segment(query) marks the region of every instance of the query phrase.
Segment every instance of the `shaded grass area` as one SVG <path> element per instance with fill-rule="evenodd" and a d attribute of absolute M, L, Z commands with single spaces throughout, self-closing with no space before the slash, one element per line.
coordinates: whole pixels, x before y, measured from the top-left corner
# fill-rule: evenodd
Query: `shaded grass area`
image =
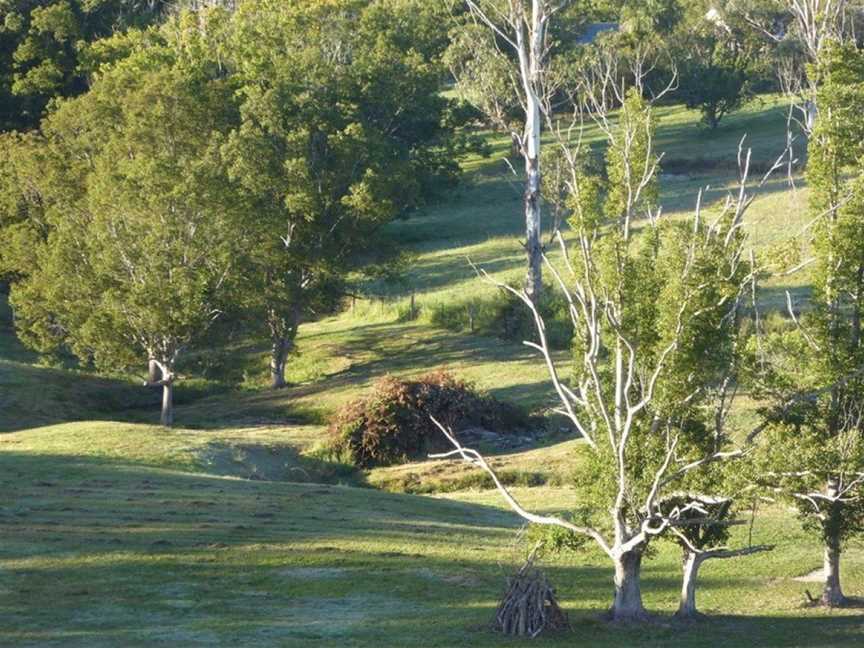
<path fill-rule="evenodd" d="M 171 470 L 192 471 L 255 480 L 358 484 L 363 481 L 360 474 L 351 467 L 315 458 L 313 450 L 321 441 L 321 428 L 314 426 L 272 426 L 236 427 L 229 430 L 198 430 L 168 429 L 158 426 L 107 421 L 87 421 L 61 424 L 0 436 L 0 450 L 30 454 L 40 457 L 71 456 L 97 463 L 113 463 Z"/>
<path fill-rule="evenodd" d="M 178 408 L 178 419 L 207 427 L 207 421 L 229 421 L 254 418 L 256 414 L 274 411 L 306 413 L 308 421 L 321 421 L 336 407 L 354 398 L 377 378 L 389 374 L 401 377 L 418 376 L 435 369 L 447 369 L 501 400 L 509 401 L 530 410 L 542 407 L 550 398 L 545 370 L 523 345 L 487 337 L 461 335 L 419 322 L 398 322 L 385 318 L 360 322 L 348 317 L 336 317 L 302 327 L 300 338 L 301 353 L 294 366 L 319 363 L 333 366 L 333 372 L 279 391 L 262 390 L 245 394 L 240 398 L 211 398 Z"/>
<path fill-rule="evenodd" d="M 0 644 L 13 646 L 219 645 L 346 646 L 496 646 L 503 640 L 486 629 L 505 578 L 519 560 L 514 516 L 501 510 L 493 494 L 465 492 L 447 499 L 391 494 L 339 486 L 293 484 L 218 478 L 72 454 L 42 454 L 6 447 L 0 453 L 0 530 L 0 612 L 5 620 L 0 632 Z M 677 603 L 678 551 L 665 544 L 643 570 L 646 604 L 663 615 L 655 625 L 633 629 L 611 627 L 597 619 L 609 601 L 611 572 L 594 550 L 544 564 L 575 625 L 574 633 L 541 639 L 539 645 L 621 646 L 645 645 L 718 646 L 856 646 L 864 635 L 864 619 L 855 613 L 799 609 L 803 586 L 789 579 L 819 565 L 818 549 L 789 516 L 773 512 L 758 527 L 754 541 L 780 541 L 785 550 L 754 560 L 707 565 L 699 600 L 704 610 L 724 614 L 697 626 L 678 626 L 668 616 Z M 566 489 L 516 489 L 528 504 L 547 511 L 565 507 L 574 494 Z M 862 594 L 862 553 L 856 549 L 846 559 L 848 593 Z M 538 645 L 530 642 L 506 641 L 506 645 Z"/>

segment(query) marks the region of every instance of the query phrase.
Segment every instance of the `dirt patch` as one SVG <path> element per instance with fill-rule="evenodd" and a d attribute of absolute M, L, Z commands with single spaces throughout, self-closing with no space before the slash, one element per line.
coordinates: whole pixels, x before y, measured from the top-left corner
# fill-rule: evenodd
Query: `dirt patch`
<path fill-rule="evenodd" d="M 492 450 L 502 451 L 524 449 L 532 447 L 536 444 L 539 434 L 535 434 L 524 432 L 518 434 L 514 433 L 503 434 L 480 427 L 470 427 L 458 432 L 457 436 L 462 444 L 469 447 L 482 448 L 487 451 Z"/>
<path fill-rule="evenodd" d="M 294 446 L 277 444 L 233 444 L 213 442 L 203 447 L 198 453 L 198 459 L 207 473 L 253 480 L 330 484 L 359 484 L 363 479 L 354 467 L 304 455 Z"/>
<path fill-rule="evenodd" d="M 428 568 L 422 568 L 413 572 L 424 579 L 441 582 L 460 587 L 474 587 L 479 585 L 479 580 L 472 572 L 455 570 L 452 572 L 440 572 L 432 570 Z"/>
<path fill-rule="evenodd" d="M 793 578 L 794 581 L 799 582 L 812 583 L 816 583 L 823 582 L 825 578 L 823 568 L 818 568 L 806 574 L 799 576 Z"/>

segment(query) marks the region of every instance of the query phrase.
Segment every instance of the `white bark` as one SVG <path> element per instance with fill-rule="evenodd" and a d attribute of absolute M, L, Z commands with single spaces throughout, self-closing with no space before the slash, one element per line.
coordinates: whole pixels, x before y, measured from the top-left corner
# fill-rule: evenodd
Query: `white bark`
<path fill-rule="evenodd" d="M 164 382 L 160 422 L 164 427 L 171 427 L 174 421 L 173 400 L 173 380 Z"/>
<path fill-rule="evenodd" d="M 466 0 L 467 5 L 474 16 L 514 50 L 518 61 L 514 84 L 524 115 L 524 132 L 513 134 L 513 141 L 524 159 L 525 179 L 523 202 L 526 235 L 525 246 L 528 266 L 525 281 L 525 293 L 535 302 L 542 292 L 542 268 L 541 170 L 540 155 L 543 122 L 552 118 L 549 100 L 555 91 L 547 85 L 548 63 L 547 31 L 551 17 L 565 2 L 554 4 L 547 0 L 509 0 L 505 10 L 498 7 L 493 3 L 480 0 Z"/>
<path fill-rule="evenodd" d="M 699 614 L 696 605 L 696 589 L 698 573 L 700 567 L 703 560 L 696 552 L 688 551 L 685 557 L 683 569 L 683 574 L 680 604 L 676 616 L 683 618 L 696 618 Z"/>
<path fill-rule="evenodd" d="M 821 599 L 822 604 L 829 607 L 841 607 L 846 600 L 841 588 L 840 575 L 841 541 L 839 534 L 840 525 L 835 518 L 841 513 L 838 508 L 842 506 L 839 480 L 834 476 L 830 476 L 827 483 L 826 494 L 830 501 L 823 520 L 825 540 L 824 555 L 824 575 L 825 579 Z"/>
<path fill-rule="evenodd" d="M 839 544 L 835 538 L 826 542 L 824 553 L 824 575 L 825 579 L 821 599 L 822 604 L 829 607 L 840 607 L 845 603 L 846 599 L 842 591 L 840 579 L 840 566 L 841 550 Z"/>
<path fill-rule="evenodd" d="M 542 81 L 546 22 L 548 18 L 545 0 L 532 0 L 531 21 L 526 40 L 521 23 L 517 30 L 517 42 L 520 67 L 525 93 L 525 116 L 524 151 L 526 179 L 524 201 L 526 236 L 526 250 L 528 267 L 525 284 L 528 297 L 534 301 L 539 298 L 542 288 L 541 199 L 541 177 L 540 158 L 542 126 L 540 88 Z"/>
<path fill-rule="evenodd" d="M 537 301 L 542 291 L 542 252 L 541 233 L 542 229 L 541 216 L 540 163 L 538 158 L 526 158 L 525 162 L 526 172 L 526 184 L 524 202 L 526 237 L 525 244 L 528 266 L 525 282 L 525 289 L 527 294 L 532 301 Z"/>
<path fill-rule="evenodd" d="M 285 375 L 285 371 L 287 355 L 291 345 L 290 341 L 283 337 L 280 337 L 272 341 L 270 365 L 271 381 L 271 388 L 275 389 L 279 389 L 286 386 Z"/>
<path fill-rule="evenodd" d="M 591 538 L 612 560 L 615 570 L 615 593 L 610 615 L 615 621 L 638 621 L 647 616 L 641 600 L 640 575 L 641 559 L 651 540 L 701 509 L 698 499 L 687 499 L 669 511 L 662 506 L 664 497 L 689 474 L 710 464 L 739 457 L 742 449 L 724 449 L 730 441 L 723 428 L 731 397 L 728 391 L 735 380 L 724 380 L 716 417 L 715 444 L 699 457 L 678 452 L 678 433 L 673 424 L 663 427 L 670 414 L 654 403 L 663 373 L 676 356 L 690 318 L 702 317 L 709 307 L 697 308 L 694 304 L 706 286 L 693 279 L 702 245 L 723 249 L 728 258 L 730 277 L 737 275 L 743 258 L 744 242 L 734 235 L 743 225 L 743 217 L 754 197 L 747 192 L 749 156 L 739 152 L 741 176 L 738 194 L 730 194 L 718 218 L 709 226 L 701 224 L 698 207 L 693 222 L 694 233 L 683 261 L 683 292 L 662 347 L 640 358 L 642 352 L 623 323 L 627 304 L 599 280 L 594 245 L 601 234 L 591 218 L 572 232 L 574 256 L 572 261 L 562 235 L 557 233 L 568 278 L 540 252 L 543 263 L 565 297 L 573 326 L 582 335 L 576 373 L 580 377 L 571 385 L 566 384 L 549 347 L 545 324 L 533 295 L 493 279 L 482 269 L 476 269 L 483 279 L 519 298 L 533 315 L 538 341 L 524 343 L 541 354 L 562 407 L 556 411 L 566 416 L 593 451 L 608 449 L 614 459 L 609 468 L 611 505 L 608 511 L 613 532 L 606 535 L 591 527 L 580 527 L 561 517 L 538 515 L 524 509 L 500 482 L 478 451 L 462 447 L 454 435 L 438 424 L 455 449 L 436 457 L 456 456 L 486 471 L 512 509 L 530 523 L 556 526 Z M 665 455 L 660 455 L 648 492 L 640 492 L 632 480 L 633 470 L 629 456 L 635 454 L 633 437 L 648 429 L 666 442 Z M 625 243 L 634 207 L 654 176 L 657 163 L 648 140 L 643 159 L 631 160 L 634 171 L 626 176 L 628 199 L 624 219 L 619 224 Z M 603 91 L 588 95 L 606 138 L 621 137 L 634 141 L 633 126 L 623 134 L 610 123 L 604 123 Z M 720 303 L 718 327 L 738 312 L 740 299 L 753 280 L 753 273 L 742 279 L 738 295 Z M 533 130 L 526 129 L 524 144 L 526 152 L 540 142 L 531 143 Z M 579 170 L 574 161 L 572 194 L 577 194 Z M 649 215 L 647 226 L 656 227 L 659 213 Z M 603 79 L 617 79 L 611 67 L 603 73 Z M 690 397 L 675 405 L 687 406 Z M 760 186 L 769 180 L 767 173 Z"/>
<path fill-rule="evenodd" d="M 684 552 L 682 585 L 679 606 L 676 616 L 686 619 L 693 619 L 702 616 L 698 611 L 696 603 L 696 595 L 699 570 L 704 562 L 711 559 L 729 559 L 774 550 L 774 545 L 758 545 L 736 549 L 717 548 L 713 549 L 698 549 L 688 542 Z"/>
<path fill-rule="evenodd" d="M 161 406 L 160 421 L 163 426 L 169 427 L 173 425 L 174 420 L 173 397 L 174 384 L 176 377 L 174 373 L 174 363 L 178 353 L 175 349 L 169 360 L 161 360 L 154 358 L 150 359 L 148 380 L 144 385 L 162 387 L 162 401 Z"/>
<path fill-rule="evenodd" d="M 614 563 L 615 568 L 614 581 L 615 588 L 613 603 L 610 613 L 611 620 L 618 622 L 634 622 L 643 621 L 648 616 L 642 602 L 641 591 L 641 566 L 642 554 L 641 550 L 626 552 L 615 558 Z"/>

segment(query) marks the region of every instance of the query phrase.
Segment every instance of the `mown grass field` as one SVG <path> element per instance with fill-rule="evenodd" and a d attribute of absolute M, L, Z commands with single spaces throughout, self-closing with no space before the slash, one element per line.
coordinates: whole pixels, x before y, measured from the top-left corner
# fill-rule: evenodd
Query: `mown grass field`
<path fill-rule="evenodd" d="M 0 646 L 472 646 L 527 645 L 492 634 L 487 628 L 506 578 L 525 556 L 517 518 L 464 467 L 426 461 L 362 474 L 319 458 L 327 415 L 387 372 L 408 377 L 445 367 L 503 399 L 540 411 L 552 401 L 542 365 L 519 343 L 468 331 L 452 313 L 494 300 L 494 290 L 475 279 L 466 256 L 504 280 L 521 274 L 519 197 L 500 158 L 507 140 L 493 139 L 497 157 L 466 160 L 466 181 L 425 211 L 392 226 L 391 235 L 410 243 L 414 256 L 404 285 L 377 287 L 376 298 L 361 301 L 341 315 L 303 326 L 288 377 L 293 386 L 275 393 L 262 389 L 266 366 L 265 346 L 250 342 L 231 348 L 210 378 L 178 389 L 177 429 L 156 428 L 157 396 L 131 379 L 97 377 L 87 373 L 43 366 L 13 338 L 5 301 L 0 306 Z M 796 580 L 821 566 L 818 539 L 802 531 L 794 514 L 778 506 L 764 511 L 755 524 L 753 542 L 778 544 L 776 552 L 705 565 L 698 603 L 713 618 L 691 626 L 677 624 L 670 616 L 677 606 L 680 560 L 677 548 L 662 542 L 644 568 L 644 603 L 658 614 L 656 623 L 640 628 L 610 627 L 598 618 L 611 597 L 611 569 L 594 549 L 543 561 L 574 626 L 574 632 L 530 642 L 540 646 L 852 647 L 864 644 L 862 610 L 825 611 L 802 606 L 805 588 L 816 594 L 817 585 Z M 662 178 L 662 201 L 669 218 L 680 217 L 693 206 L 698 188 L 710 184 L 709 198 L 716 203 L 733 182 L 738 140 L 748 131 L 755 159 L 769 165 L 785 143 L 785 112 L 779 103 L 768 98 L 727 119 L 716 134 L 699 129 L 696 114 L 677 107 L 662 107 L 657 140 L 672 166 Z M 529 450 L 494 457 L 501 471 L 540 475 L 543 485 L 514 488 L 521 500 L 541 511 L 565 511 L 580 500 L 569 484 L 576 442 L 556 432 Z M 806 187 L 799 176 L 794 190 L 780 176 L 763 188 L 751 211 L 751 239 L 759 251 L 798 233 L 806 223 Z M 864 597 L 864 549 L 856 544 L 844 555 L 844 581 L 848 595 Z M 759 298 L 768 309 L 783 303 L 786 288 L 806 296 L 806 274 L 766 283 Z M 418 310 L 416 319 L 405 321 L 411 292 Z M 428 495 L 396 493 L 407 485 Z"/>

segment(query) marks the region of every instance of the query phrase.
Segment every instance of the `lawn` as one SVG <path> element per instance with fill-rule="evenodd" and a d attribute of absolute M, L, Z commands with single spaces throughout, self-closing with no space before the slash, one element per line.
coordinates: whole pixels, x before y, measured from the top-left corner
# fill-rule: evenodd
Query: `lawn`
<path fill-rule="evenodd" d="M 92 432 L 95 444 L 107 444 L 104 423 L 5 434 L 0 442 L 0 472 L 3 490 L 0 601 L 0 645 L 17 646 L 217 645 L 426 646 L 494 646 L 502 641 L 486 628 L 505 579 L 522 554 L 516 542 L 517 517 L 502 510 L 495 493 L 473 490 L 438 498 L 395 494 L 344 486 L 253 480 L 199 473 L 190 447 L 199 443 L 198 432 L 117 424 L 112 431 L 114 454 L 78 444 Z M 656 624 L 641 629 L 610 628 L 596 618 L 608 603 L 611 573 L 599 553 L 589 551 L 543 562 L 576 628 L 572 634 L 541 639 L 540 645 L 624 646 L 649 645 L 716 646 L 859 646 L 864 620 L 857 611 L 828 612 L 800 607 L 808 584 L 792 580 L 818 567 L 820 557 L 811 537 L 803 535 L 792 516 L 773 509 L 758 520 L 753 541 L 778 542 L 783 548 L 770 555 L 706 565 L 699 603 L 717 618 L 694 626 L 680 626 L 668 618 L 676 604 L 679 559 L 676 548 L 665 544 L 645 566 L 645 603 L 660 614 Z M 577 496 L 568 488 L 516 489 L 517 495 L 541 511 L 562 509 Z M 847 556 L 846 582 L 850 594 L 864 595 L 864 552 L 857 548 Z"/>
<path fill-rule="evenodd" d="M 552 401 L 545 370 L 521 343 L 469 328 L 467 314 L 494 305 L 496 290 L 475 278 L 468 257 L 500 280 L 518 279 L 522 270 L 519 192 L 500 157 L 508 141 L 491 137 L 496 156 L 466 160 L 466 180 L 434 204 L 390 228 L 390 235 L 409 244 L 413 258 L 402 284 L 370 286 L 369 295 L 339 315 L 301 326 L 298 355 L 291 359 L 287 390 L 266 391 L 266 345 L 243 339 L 217 363 L 178 389 L 177 430 L 156 427 L 158 395 L 127 375 L 108 377 L 43 364 L 13 338 L 9 309 L 0 297 L 0 626 L 0 646 L 262 645 L 267 646 L 471 646 L 528 645 L 492 634 L 487 627 L 507 578 L 526 555 L 518 520 L 470 469 L 450 463 L 420 462 L 361 473 L 322 458 L 327 416 L 383 375 L 414 376 L 444 367 L 500 398 L 543 412 Z M 705 565 L 698 603 L 713 618 L 693 626 L 673 622 L 680 582 L 680 554 L 675 546 L 662 542 L 644 568 L 644 603 L 658 614 L 656 623 L 640 628 L 611 627 L 599 619 L 612 592 L 610 566 L 596 550 L 545 558 L 542 563 L 574 625 L 574 632 L 530 643 L 543 646 L 852 647 L 864 643 L 864 619 L 860 610 L 826 611 L 802 606 L 807 588 L 815 594 L 819 585 L 799 580 L 821 565 L 818 537 L 803 532 L 794 514 L 775 505 L 757 518 L 752 542 L 778 544 L 774 553 Z M 733 184 L 738 142 L 746 131 L 758 164 L 770 164 L 785 142 L 784 106 L 769 97 L 728 118 L 716 133 L 698 127 L 698 114 L 675 106 L 661 107 L 657 141 L 667 153 L 661 198 L 667 218 L 682 218 L 693 206 L 700 186 L 714 209 Z M 580 501 L 568 478 L 577 467 L 576 442 L 553 422 L 534 448 L 495 455 L 493 465 L 514 478 L 519 499 L 540 511 L 568 511 Z M 797 175 L 794 189 L 780 176 L 759 190 L 748 228 L 755 251 L 766 251 L 801 231 L 806 223 L 806 184 Z M 766 309 L 782 306 L 787 288 L 806 298 L 805 274 L 766 282 L 759 295 Z M 854 544 L 844 556 L 844 581 L 848 595 L 864 596 L 864 548 Z M 745 420 L 754 404 L 745 400 L 735 415 Z M 405 317 L 413 293 L 416 318 Z"/>

